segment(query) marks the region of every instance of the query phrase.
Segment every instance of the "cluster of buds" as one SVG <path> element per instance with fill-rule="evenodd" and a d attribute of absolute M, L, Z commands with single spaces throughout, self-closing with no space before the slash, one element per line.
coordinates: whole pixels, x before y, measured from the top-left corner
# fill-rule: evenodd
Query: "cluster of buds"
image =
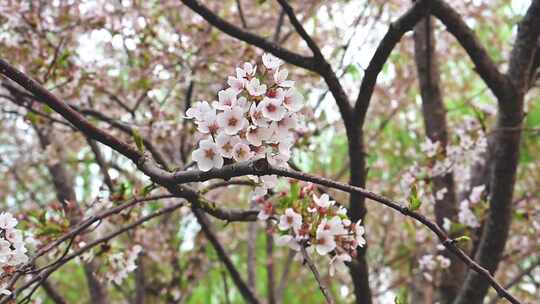
<path fill-rule="evenodd" d="M 236 67 L 236 75 L 227 77 L 229 87 L 218 92 L 218 100 L 211 103 L 204 101 L 196 102 L 186 113 L 187 118 L 193 119 L 199 132 L 205 135 L 192 155 L 192 159 L 196 161 L 199 169 L 205 171 L 215 168 L 221 168 L 225 162 L 244 161 L 266 158 L 270 164 L 284 167 L 291 156 L 291 151 L 294 141 L 294 130 L 300 117 L 299 111 L 303 108 L 303 96 L 293 87 L 295 82 L 287 79 L 288 71 L 281 67 L 282 61 L 269 54 L 263 54 L 261 67 L 248 62 L 241 67 Z M 262 185 L 254 192 L 258 196 L 265 195 L 268 189 L 274 187 L 278 181 L 276 176 L 264 176 L 255 180 Z"/>
<path fill-rule="evenodd" d="M 301 188 L 298 198 L 290 201 L 282 201 L 274 205 L 270 200 L 258 199 L 262 207 L 258 216 L 259 220 L 277 219 L 278 223 L 277 227 L 279 231 L 276 235 L 276 244 L 288 247 L 299 252 L 303 245 L 309 253 L 315 252 L 323 256 L 330 254 L 332 257 L 330 263 L 330 274 L 334 275 L 336 269 L 340 271 L 346 269 L 345 262 L 350 262 L 357 253 L 358 246 L 363 247 L 366 242 L 364 238 L 364 229 L 360 220 L 354 224 L 347 216 L 345 207 L 340 206 L 325 193 L 318 196 L 313 185 L 309 184 Z"/>
<path fill-rule="evenodd" d="M 27 251 L 23 237 L 23 235 L 21 231 L 15 228 L 18 222 L 10 213 L 2 212 L 4 213 L 0 213 L 0 281 L 3 283 L 8 279 L 15 270 L 16 267 L 28 261 Z M 9 295 L 10 291 L 1 286 L 0 293 L 3 294 Z"/>

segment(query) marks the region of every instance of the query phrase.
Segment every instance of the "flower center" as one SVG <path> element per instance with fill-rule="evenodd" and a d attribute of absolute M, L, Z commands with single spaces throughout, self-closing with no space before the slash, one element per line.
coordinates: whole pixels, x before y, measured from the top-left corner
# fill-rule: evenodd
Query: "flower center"
<path fill-rule="evenodd" d="M 233 117 L 229 119 L 228 122 L 228 126 L 229 126 L 233 127 L 237 125 L 238 121 L 238 119 L 234 117 Z"/>
<path fill-rule="evenodd" d="M 231 142 L 226 142 L 228 143 L 225 143 L 222 147 L 223 150 L 227 152 L 231 151 L 233 147 L 232 146 L 230 143 Z"/>
<path fill-rule="evenodd" d="M 274 90 L 270 90 L 267 92 L 267 96 L 273 98 L 277 96 L 277 92 Z"/>
<path fill-rule="evenodd" d="M 270 103 L 266 106 L 266 108 L 268 111 L 269 112 L 274 112 L 278 109 L 277 108 L 274 104 Z"/>
<path fill-rule="evenodd" d="M 236 153 L 237 157 L 239 158 L 243 158 L 245 156 L 246 152 L 244 149 L 241 148 L 237 150 Z"/>
<path fill-rule="evenodd" d="M 258 111 L 254 112 L 253 116 L 255 120 L 257 120 L 262 119 L 263 115 L 261 111 Z"/>
<path fill-rule="evenodd" d="M 209 159 L 213 159 L 215 155 L 215 153 L 213 149 L 208 149 L 204 151 L 205 153 L 205 157 Z"/>

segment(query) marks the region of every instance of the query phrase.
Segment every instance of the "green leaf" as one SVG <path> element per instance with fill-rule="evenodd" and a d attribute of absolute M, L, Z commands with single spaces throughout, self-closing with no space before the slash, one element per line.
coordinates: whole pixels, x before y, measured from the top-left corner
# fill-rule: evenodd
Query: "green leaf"
<path fill-rule="evenodd" d="M 143 139 L 138 129 L 134 128 L 132 130 L 132 134 L 136 145 L 139 150 L 139 151 L 143 152 L 144 150 L 144 146 Z"/>
<path fill-rule="evenodd" d="M 36 124 L 38 122 L 38 118 L 36 114 L 32 112 L 27 112 L 26 117 L 26 119 L 32 123 L 32 124 Z"/>
<path fill-rule="evenodd" d="M 467 242 L 471 240 L 471 238 L 467 236 L 462 236 L 455 238 L 454 241 L 457 242 Z"/>
<path fill-rule="evenodd" d="M 415 184 L 414 183 L 411 187 L 411 192 L 409 198 L 409 209 L 413 211 L 418 210 L 420 207 L 422 203 L 419 197 L 418 196 L 418 192 L 417 188 Z"/>
<path fill-rule="evenodd" d="M 144 187 L 143 188 L 141 192 L 141 194 L 144 198 L 145 197 L 152 191 L 157 188 L 155 184 L 151 183 L 153 184 L 148 185 Z"/>
<path fill-rule="evenodd" d="M 360 78 L 360 72 L 358 68 L 355 64 L 349 64 L 346 68 L 345 73 L 351 75 L 351 76 L 353 79 L 354 80 L 359 80 Z"/>
<path fill-rule="evenodd" d="M 402 287 L 398 292 L 398 295 L 395 297 L 394 302 L 396 304 L 408 304 L 408 291 L 406 288 Z"/>

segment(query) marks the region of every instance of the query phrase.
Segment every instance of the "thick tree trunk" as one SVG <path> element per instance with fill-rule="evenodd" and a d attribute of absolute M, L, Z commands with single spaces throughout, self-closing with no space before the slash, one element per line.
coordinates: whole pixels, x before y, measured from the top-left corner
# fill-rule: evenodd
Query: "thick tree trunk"
<path fill-rule="evenodd" d="M 448 138 L 448 134 L 446 122 L 446 113 L 441 90 L 438 63 L 434 54 L 435 50 L 435 43 L 431 16 L 423 19 L 414 27 L 415 58 L 422 100 L 422 110 L 426 133 L 427 137 L 433 142 L 439 142 L 445 155 Z M 434 193 L 446 188 L 446 192 L 441 199 L 435 199 L 435 214 L 437 224 L 442 228 L 445 218 L 456 222 L 458 213 L 453 172 L 451 171 L 443 175 L 435 177 L 431 180 Z M 443 272 L 438 285 L 438 299 L 441 304 L 451 303 L 456 296 L 466 271 L 465 265 L 445 249 L 441 254 L 450 259 L 451 264 L 448 270 Z"/>

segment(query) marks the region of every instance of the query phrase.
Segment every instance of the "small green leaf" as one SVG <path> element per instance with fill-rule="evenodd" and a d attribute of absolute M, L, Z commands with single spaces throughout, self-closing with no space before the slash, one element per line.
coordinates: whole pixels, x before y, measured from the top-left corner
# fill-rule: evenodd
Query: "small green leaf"
<path fill-rule="evenodd" d="M 37 115 L 32 112 L 27 112 L 26 117 L 26 119 L 32 123 L 32 124 L 36 124 L 38 122 L 38 118 Z"/>
<path fill-rule="evenodd" d="M 396 304 L 408 304 L 408 291 L 407 289 L 402 287 L 398 292 L 398 295 L 395 297 L 394 302 Z"/>
<path fill-rule="evenodd" d="M 471 238 L 467 236 L 462 236 L 455 238 L 454 241 L 457 242 L 467 242 L 471 240 Z"/>
<path fill-rule="evenodd" d="M 418 196 L 418 192 L 417 188 L 415 184 L 414 183 L 411 187 L 411 192 L 409 198 L 409 209 L 413 211 L 418 210 L 420 207 L 422 203 L 419 197 Z"/>
<path fill-rule="evenodd" d="M 356 80 L 360 79 L 360 72 L 358 68 L 355 64 L 349 64 L 346 68 L 345 72 L 350 75 L 354 79 L 352 80 Z"/>
<path fill-rule="evenodd" d="M 144 150 L 143 138 L 142 137 L 138 130 L 139 129 L 133 128 L 132 130 L 132 134 L 136 145 L 139 150 L 139 151 L 143 152 Z"/>
<path fill-rule="evenodd" d="M 157 188 L 155 184 L 151 183 L 153 184 L 148 185 L 144 187 L 143 188 L 141 192 L 141 194 L 144 198 L 145 197 L 152 191 Z"/>

